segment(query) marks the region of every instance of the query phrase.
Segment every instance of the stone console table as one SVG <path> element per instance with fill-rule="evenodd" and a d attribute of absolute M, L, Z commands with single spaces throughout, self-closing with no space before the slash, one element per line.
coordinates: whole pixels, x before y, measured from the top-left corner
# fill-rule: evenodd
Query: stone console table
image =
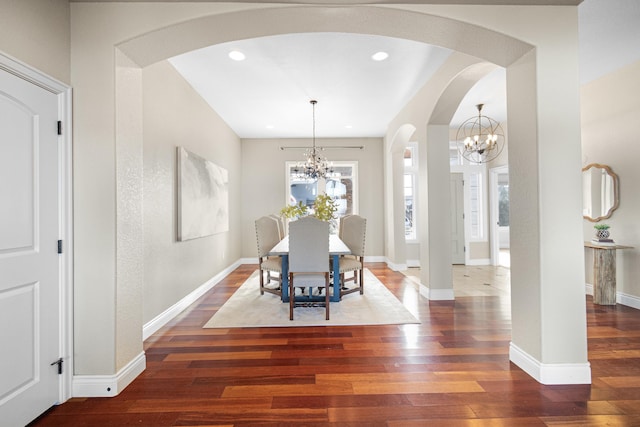
<path fill-rule="evenodd" d="M 599 245 L 593 242 L 585 242 L 584 246 L 593 250 L 593 303 L 603 305 L 616 305 L 616 251 L 622 249 L 631 249 L 631 246 L 615 245 Z"/>

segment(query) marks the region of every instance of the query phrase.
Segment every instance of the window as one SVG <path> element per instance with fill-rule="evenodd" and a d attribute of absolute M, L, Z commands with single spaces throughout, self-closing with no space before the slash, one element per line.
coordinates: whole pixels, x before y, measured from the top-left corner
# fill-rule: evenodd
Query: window
<path fill-rule="evenodd" d="M 416 193 L 417 195 L 416 186 L 418 179 L 417 144 L 412 143 L 406 147 L 404 154 L 404 192 L 405 214 L 404 223 L 405 221 L 405 240 L 417 240 L 417 234 L 416 219 L 417 219 L 416 210 L 417 204 Z"/>
<path fill-rule="evenodd" d="M 335 200 L 338 208 L 336 215 L 339 218 L 346 215 L 358 213 L 357 176 L 357 162 L 333 162 L 333 172 L 331 177 L 325 180 L 321 179 L 313 181 L 296 176 L 295 169 L 298 162 L 287 162 L 287 174 L 288 178 L 287 187 L 287 196 L 289 204 L 296 204 L 301 201 L 311 209 L 317 195 L 325 193 Z M 332 221 L 331 226 L 332 234 L 337 230 L 337 221 Z"/>
<path fill-rule="evenodd" d="M 482 173 L 469 173 L 470 213 L 470 224 L 471 238 L 476 239 L 482 239 L 484 235 L 483 228 L 483 216 L 482 177 Z"/>

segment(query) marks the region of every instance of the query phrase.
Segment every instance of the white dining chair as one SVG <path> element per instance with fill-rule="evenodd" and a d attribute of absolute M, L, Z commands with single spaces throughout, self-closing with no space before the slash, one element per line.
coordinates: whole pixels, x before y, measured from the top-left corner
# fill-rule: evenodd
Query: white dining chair
<path fill-rule="evenodd" d="M 339 267 L 341 296 L 358 291 L 362 294 L 364 293 L 364 259 L 366 232 L 366 219 L 358 215 L 350 215 L 341 221 L 340 236 L 341 240 L 347 245 L 351 253 L 350 255 L 345 255 L 339 258 Z M 347 290 L 344 282 L 352 281 L 358 286 Z M 353 275 L 348 278 L 346 273 L 351 273 L 352 271 Z"/>
<path fill-rule="evenodd" d="M 255 221 L 258 255 L 260 294 L 263 295 L 265 291 L 271 293 L 278 295 L 282 294 L 281 286 L 282 264 L 280 256 L 268 256 L 269 251 L 280 241 L 279 227 L 275 219 L 268 216 L 263 216 Z M 277 282 L 278 288 L 267 287 L 272 281 Z M 266 284 L 264 278 L 265 272 L 267 276 Z M 277 272 L 277 276 L 272 274 Z"/>
<path fill-rule="evenodd" d="M 286 231 L 284 222 L 283 217 L 275 214 L 270 214 L 269 217 L 276 221 L 278 227 L 279 237 L 281 241 L 286 235 Z"/>
<path fill-rule="evenodd" d="M 289 284 L 290 320 L 294 319 L 295 297 L 295 287 L 309 288 L 309 296 L 314 288 L 324 287 L 324 294 L 325 318 L 329 321 L 330 311 L 330 304 L 329 277 L 330 273 L 329 252 L 329 223 L 318 219 L 312 216 L 308 216 L 289 223 Z"/>

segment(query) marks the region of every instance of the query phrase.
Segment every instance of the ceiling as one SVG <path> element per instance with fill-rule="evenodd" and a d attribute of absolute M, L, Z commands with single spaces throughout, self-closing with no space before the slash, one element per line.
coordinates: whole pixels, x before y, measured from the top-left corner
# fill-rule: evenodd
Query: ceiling
<path fill-rule="evenodd" d="M 315 99 L 316 136 L 320 138 L 335 137 L 380 137 L 384 135 L 388 123 L 424 84 L 451 54 L 450 50 L 413 41 L 372 35 L 336 33 L 307 33 L 273 36 L 214 45 L 172 58 L 170 62 L 241 138 L 291 138 L 312 136 L 312 107 L 309 101 Z M 579 7 L 580 79 L 583 84 L 640 59 L 640 0 L 585 0 Z M 506 120 L 505 69 L 498 68 L 473 87 L 463 100 L 452 122 L 453 127 L 476 113 L 475 104 L 484 103 L 484 113 L 500 121 Z M 246 55 L 243 61 L 234 61 L 227 56 L 233 49 Z M 381 51 L 388 52 L 388 58 L 382 61 L 374 61 L 371 55 Z"/>

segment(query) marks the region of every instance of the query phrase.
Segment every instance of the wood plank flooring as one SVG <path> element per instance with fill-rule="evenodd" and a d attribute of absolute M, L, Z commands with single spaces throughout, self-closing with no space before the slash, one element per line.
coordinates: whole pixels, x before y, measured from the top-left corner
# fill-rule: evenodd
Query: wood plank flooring
<path fill-rule="evenodd" d="M 249 426 L 441 426 L 640 426 L 640 311 L 622 306 L 597 306 L 587 297 L 589 353 L 593 385 L 543 386 L 508 361 L 511 324 L 509 298 L 502 296 L 458 297 L 455 302 L 430 302 L 419 296 L 413 282 L 402 274 L 390 270 L 380 262 L 366 265 L 402 302 L 420 315 L 421 325 L 286 328 L 202 329 L 202 325 L 216 312 L 257 266 L 242 265 L 168 325 L 146 341 L 147 369 L 116 398 L 75 398 L 54 408 L 31 424 L 35 426 Z"/>

